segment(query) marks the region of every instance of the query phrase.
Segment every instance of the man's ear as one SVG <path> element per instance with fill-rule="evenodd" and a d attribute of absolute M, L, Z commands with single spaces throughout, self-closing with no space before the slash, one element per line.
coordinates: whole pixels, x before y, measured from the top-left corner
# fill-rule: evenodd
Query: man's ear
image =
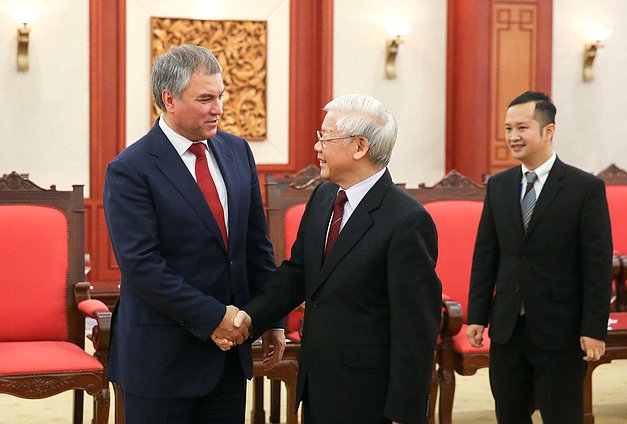
<path fill-rule="evenodd" d="M 356 137 L 354 142 L 357 148 L 353 156 L 355 160 L 358 160 L 366 156 L 367 156 L 369 149 L 369 140 L 362 136 L 358 136 L 360 137 Z"/>
<path fill-rule="evenodd" d="M 553 137 L 555 132 L 555 125 L 554 123 L 550 123 L 550 124 L 545 125 L 544 129 L 543 127 L 544 137 L 548 140 L 552 140 Z"/>
<path fill-rule="evenodd" d="M 165 90 L 163 90 L 161 94 L 162 100 L 167 112 L 172 113 L 174 110 L 174 98 L 170 93 Z"/>

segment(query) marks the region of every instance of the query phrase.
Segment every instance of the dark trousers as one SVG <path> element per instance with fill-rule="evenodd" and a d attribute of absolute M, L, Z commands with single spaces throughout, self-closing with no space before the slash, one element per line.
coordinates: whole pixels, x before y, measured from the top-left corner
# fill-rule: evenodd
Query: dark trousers
<path fill-rule="evenodd" d="M 211 393 L 201 397 L 164 399 L 144 398 L 123 392 L 124 400 L 126 424 L 243 424 L 245 420 L 246 382 L 236 350 L 228 352 L 223 374 L 219 383 Z"/>
<path fill-rule="evenodd" d="M 510 341 L 506 344 L 492 343 L 490 351 L 490 383 L 496 406 L 496 414 L 499 424 L 532 424 L 531 416 L 536 408 L 540 410 L 543 424 L 576 424 L 583 423 L 583 383 L 587 366 L 580 349 L 548 350 L 535 344 L 530 336 L 525 316 L 519 318 Z"/>

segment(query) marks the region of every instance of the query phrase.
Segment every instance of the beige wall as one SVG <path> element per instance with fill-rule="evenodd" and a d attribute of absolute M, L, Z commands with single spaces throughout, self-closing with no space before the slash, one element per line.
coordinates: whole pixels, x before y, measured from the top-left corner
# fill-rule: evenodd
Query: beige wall
<path fill-rule="evenodd" d="M 59 189 L 70 189 L 72 184 L 85 184 L 88 194 L 89 166 L 89 54 L 88 1 L 62 0 L 47 1 L 23 0 L 0 0 L 0 132 L 0 174 L 12 172 L 29 173 L 33 181 L 47 188 L 50 184 L 56 184 Z M 30 61 L 30 71 L 18 73 L 16 65 L 17 37 L 17 24 L 12 20 L 11 13 L 14 9 L 22 6 L 31 6 L 39 11 L 39 17 L 31 26 L 29 53 Z"/>
<path fill-rule="evenodd" d="M 0 172 L 30 172 L 32 180 L 44 186 L 55 184 L 61 189 L 69 189 L 72 184 L 89 184 L 89 52 L 88 1 L 0 0 L 0 55 L 3 65 L 0 70 Z M 413 186 L 420 182 L 434 183 L 444 172 L 446 37 L 446 2 L 427 0 L 335 0 L 334 61 L 334 95 L 361 92 L 380 98 L 392 111 L 399 121 L 399 138 L 390 167 L 395 179 Z M 627 65 L 627 3 L 623 0 L 603 0 L 603 8 L 587 0 L 554 0 L 553 96 L 558 108 L 558 130 L 555 142 L 556 151 L 563 159 L 591 172 L 597 172 L 612 162 L 627 169 L 627 120 L 624 113 L 627 94 L 624 76 Z M 150 15 L 224 19 L 268 19 L 270 46 L 268 101 L 271 115 L 269 142 L 252 144 L 259 163 L 278 163 L 287 161 L 287 109 L 289 0 L 221 0 L 207 1 L 127 0 L 128 85 L 127 142 L 132 142 L 149 128 L 149 20 Z M 12 9 L 25 3 L 40 10 L 40 17 L 32 26 L 30 53 L 31 71 L 18 74 L 15 63 L 17 25 L 9 17 Z M 599 52 L 595 65 L 595 82 L 581 82 L 581 64 L 585 29 L 591 26 L 613 26 L 614 33 Z M 391 20 L 405 20 L 413 25 L 397 58 L 398 78 L 386 80 L 383 73 L 385 40 L 389 37 L 382 25 Z"/>
<path fill-rule="evenodd" d="M 352 93 L 362 93 L 371 95 L 382 101 L 397 118 L 399 129 L 397 142 L 389 167 L 395 181 L 414 186 L 421 182 L 436 182 L 443 176 L 445 155 L 446 34 L 446 2 L 427 0 L 335 0 L 334 53 L 334 96 Z M 390 37 L 385 28 L 385 23 L 401 21 L 411 24 L 411 31 L 405 36 L 397 57 L 397 79 L 386 79 L 384 74 L 385 52 L 385 42 Z"/>
<path fill-rule="evenodd" d="M 627 24 L 627 2 L 623 0 L 604 0 L 600 3 L 586 0 L 554 0 L 553 95 L 558 111 L 557 118 L 557 130 L 554 141 L 555 149 L 562 159 L 590 172 L 597 172 L 613 162 L 627 170 Z M 594 65 L 594 81 L 582 82 L 582 62 L 586 28 L 612 27 L 615 31 L 605 43 L 605 47 L 599 50 Z"/>

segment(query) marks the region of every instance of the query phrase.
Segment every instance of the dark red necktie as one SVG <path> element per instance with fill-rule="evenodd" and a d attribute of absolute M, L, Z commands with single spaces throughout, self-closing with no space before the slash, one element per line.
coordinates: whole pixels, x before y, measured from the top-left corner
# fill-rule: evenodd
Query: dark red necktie
<path fill-rule="evenodd" d="M 325 258 L 329 254 L 339 234 L 344 210 L 344 205 L 347 200 L 347 196 L 345 191 L 340 190 L 337 195 L 334 205 L 331 224 L 329 230 L 325 252 Z"/>
<path fill-rule="evenodd" d="M 228 247 L 228 238 L 225 224 L 224 211 L 213 179 L 209 171 L 207 159 L 205 151 L 205 145 L 199 141 L 191 145 L 189 149 L 196 157 L 195 168 L 196 178 L 199 186 L 211 210 L 223 236 L 225 247 Z"/>

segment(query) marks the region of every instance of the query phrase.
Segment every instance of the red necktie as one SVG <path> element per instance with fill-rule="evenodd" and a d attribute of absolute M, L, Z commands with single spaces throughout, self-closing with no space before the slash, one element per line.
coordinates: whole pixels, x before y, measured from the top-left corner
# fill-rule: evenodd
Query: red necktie
<path fill-rule="evenodd" d="M 196 142 L 191 145 L 189 149 L 196 157 L 195 167 L 195 171 L 198 184 L 210 208 L 219 227 L 223 237 L 225 247 L 228 247 L 228 238 L 226 230 L 223 208 L 219 198 L 215 183 L 209 171 L 205 148 L 204 144 L 200 142 Z"/>
<path fill-rule="evenodd" d="M 347 196 L 345 191 L 340 190 L 337 195 L 334 205 L 332 219 L 327 239 L 327 242 L 325 252 L 325 258 L 329 254 L 339 234 L 344 210 L 344 205 L 347 200 Z"/>

